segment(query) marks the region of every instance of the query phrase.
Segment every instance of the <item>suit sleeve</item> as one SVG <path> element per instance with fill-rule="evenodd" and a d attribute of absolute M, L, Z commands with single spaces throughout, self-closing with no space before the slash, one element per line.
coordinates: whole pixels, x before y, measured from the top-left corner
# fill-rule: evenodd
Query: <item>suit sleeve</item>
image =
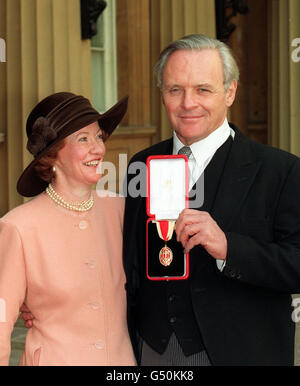
<path fill-rule="evenodd" d="M 0 221 L 0 365 L 5 366 L 9 365 L 10 350 L 11 352 L 10 345 L 11 334 L 18 316 L 20 307 L 24 301 L 26 290 L 26 281 L 23 248 L 20 236 L 18 230 L 12 225 L 3 221 Z"/>
<path fill-rule="evenodd" d="M 288 293 L 300 293 L 300 161 L 298 158 L 293 164 L 289 172 L 283 185 L 275 211 L 273 226 L 273 242 L 260 240 L 234 232 L 227 232 L 228 250 L 226 261 L 226 265 L 223 271 L 224 275 L 230 278 L 239 280 L 257 286 L 265 287 L 270 289 Z"/>

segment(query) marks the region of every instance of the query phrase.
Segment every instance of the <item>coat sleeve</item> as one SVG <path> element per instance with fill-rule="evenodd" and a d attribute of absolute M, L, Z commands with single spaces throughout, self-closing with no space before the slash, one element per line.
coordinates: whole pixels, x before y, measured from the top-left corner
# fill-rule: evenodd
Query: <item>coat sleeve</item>
<path fill-rule="evenodd" d="M 23 248 L 21 238 L 18 231 L 15 226 L 0 220 L 0 365 L 5 366 L 9 365 L 10 350 L 11 352 L 10 344 L 11 334 L 19 314 L 19 310 L 24 300 L 26 291 L 26 282 L 24 258 Z"/>
<path fill-rule="evenodd" d="M 249 236 L 232 232 L 227 232 L 226 235 L 228 242 L 228 250 L 225 267 L 223 272 L 228 278 L 235 279 L 257 286 L 264 287 L 273 290 L 292 294 L 300 292 L 300 162 L 298 158 L 287 174 L 285 182 L 283 185 L 277 205 L 274 211 L 274 218 L 272 226 L 273 232 L 273 241 L 258 240 Z"/>

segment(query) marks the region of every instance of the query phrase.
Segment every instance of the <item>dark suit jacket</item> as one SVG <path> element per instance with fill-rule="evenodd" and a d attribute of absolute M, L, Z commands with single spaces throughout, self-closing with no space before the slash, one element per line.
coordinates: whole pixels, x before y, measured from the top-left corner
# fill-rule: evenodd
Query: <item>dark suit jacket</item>
<path fill-rule="evenodd" d="M 197 262 L 192 267 L 190 275 L 190 292 L 195 315 L 200 329 L 207 352 L 213 365 L 293 365 L 294 355 L 294 335 L 295 327 L 292 316 L 291 294 L 300 292 L 300 162 L 299 158 L 286 152 L 254 142 L 246 137 L 232 124 L 236 134 L 221 179 L 211 215 L 225 233 L 228 241 L 228 250 L 225 269 L 221 272 L 217 269 L 215 261 L 211 256 L 208 260 L 197 259 L 197 247 L 191 251 L 191 257 Z M 145 198 L 133 198 L 128 196 L 126 200 L 124 232 L 124 265 L 127 278 L 128 320 L 129 330 L 137 358 L 139 358 L 137 335 L 138 327 L 137 316 L 141 307 L 139 290 L 142 273 L 140 268 L 145 257 L 145 248 L 141 236 L 145 229 Z M 145 162 L 149 155 L 172 153 L 172 138 L 140 152 L 132 158 L 131 163 L 136 161 Z M 128 174 L 128 182 L 135 176 Z"/>

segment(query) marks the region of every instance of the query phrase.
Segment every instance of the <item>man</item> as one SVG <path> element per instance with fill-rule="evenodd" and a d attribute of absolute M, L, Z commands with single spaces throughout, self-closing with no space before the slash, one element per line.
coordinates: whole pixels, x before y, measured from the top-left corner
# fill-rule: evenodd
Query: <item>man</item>
<path fill-rule="evenodd" d="M 142 365 L 292 365 L 294 358 L 294 324 L 292 320 L 291 294 L 300 292 L 300 161 L 296 156 L 249 140 L 234 125 L 227 122 L 227 110 L 234 102 L 239 74 L 235 61 L 226 45 L 202 35 L 190 35 L 170 44 L 161 54 L 156 70 L 163 103 L 174 132 L 173 137 L 142 151 L 133 157 L 130 163 L 145 162 L 149 155 L 177 154 L 181 147 L 188 146 L 190 177 L 190 188 L 196 183 L 204 169 L 204 201 L 201 207 L 183 210 L 176 222 L 177 241 L 190 255 L 190 274 L 188 280 L 168 281 L 152 281 L 146 278 L 146 199 L 142 197 L 130 197 L 130 191 L 126 200 L 124 233 L 124 265 L 127 277 L 128 326 L 138 362 Z M 128 183 L 136 176 L 128 173 Z"/>

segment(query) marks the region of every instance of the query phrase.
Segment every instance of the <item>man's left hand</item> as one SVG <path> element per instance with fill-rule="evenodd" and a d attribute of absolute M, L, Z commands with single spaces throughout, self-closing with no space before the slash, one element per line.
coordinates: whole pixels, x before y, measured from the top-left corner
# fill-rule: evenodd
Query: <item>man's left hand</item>
<path fill-rule="evenodd" d="M 182 243 L 186 254 L 196 245 L 200 245 L 214 258 L 220 260 L 225 260 L 227 255 L 227 240 L 225 234 L 211 216 L 207 212 L 190 209 L 184 209 L 180 214 L 176 222 L 176 227 L 175 229 L 177 237 L 177 241 Z"/>

